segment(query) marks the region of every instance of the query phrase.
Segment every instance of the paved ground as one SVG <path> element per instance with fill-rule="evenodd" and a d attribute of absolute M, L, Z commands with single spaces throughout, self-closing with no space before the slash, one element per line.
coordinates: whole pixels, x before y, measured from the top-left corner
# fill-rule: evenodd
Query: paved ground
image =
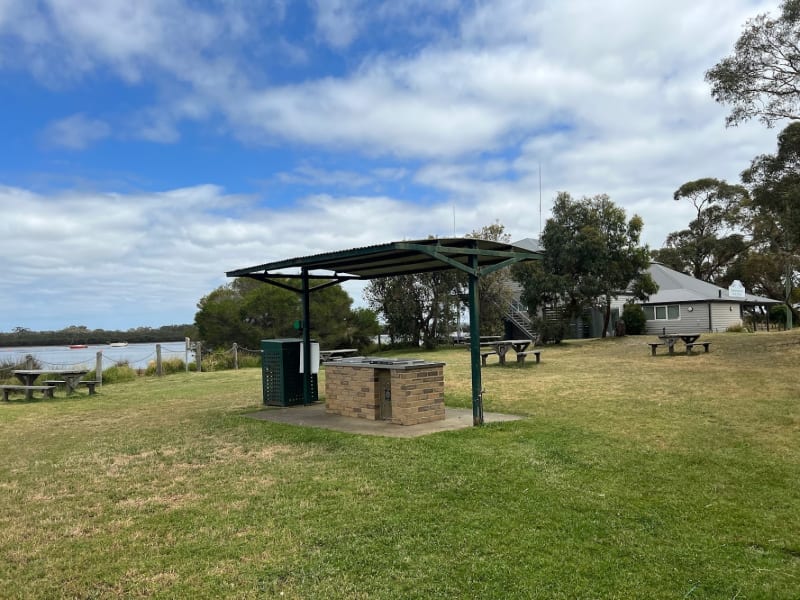
<path fill-rule="evenodd" d="M 308 406 L 278 407 L 270 407 L 258 412 L 245 415 L 251 418 L 301 426 L 314 427 L 359 434 L 409 438 L 444 431 L 463 429 L 473 425 L 472 409 L 446 408 L 446 418 L 440 421 L 410 426 L 397 425 L 384 421 L 373 421 L 365 419 L 326 414 L 324 404 L 317 403 Z M 484 423 L 520 420 L 521 416 L 484 412 Z"/>

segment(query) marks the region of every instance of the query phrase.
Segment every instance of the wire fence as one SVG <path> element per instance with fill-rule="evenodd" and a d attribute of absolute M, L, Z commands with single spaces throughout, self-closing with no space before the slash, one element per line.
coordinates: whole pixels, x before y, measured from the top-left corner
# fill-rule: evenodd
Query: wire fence
<path fill-rule="evenodd" d="M 15 370 L 33 369 L 54 370 L 85 369 L 97 372 L 99 379 L 103 370 L 119 366 L 126 366 L 141 372 L 161 374 L 166 363 L 171 373 L 178 370 L 195 371 L 239 368 L 239 360 L 244 359 L 247 367 L 256 366 L 254 359 L 260 364 L 261 351 L 233 344 L 229 347 L 205 353 L 201 342 L 187 342 L 183 344 L 133 344 L 123 347 L 94 346 L 78 349 L 42 346 L 0 349 L 0 378 L 11 379 Z"/>

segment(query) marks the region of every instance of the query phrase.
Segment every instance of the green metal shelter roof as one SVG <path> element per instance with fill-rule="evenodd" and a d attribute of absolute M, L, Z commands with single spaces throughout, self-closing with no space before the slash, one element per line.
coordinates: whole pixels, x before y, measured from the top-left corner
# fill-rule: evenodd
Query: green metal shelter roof
<path fill-rule="evenodd" d="M 475 425 L 483 424 L 482 392 L 479 335 L 478 281 L 480 277 L 518 262 L 541 259 L 541 253 L 503 243 L 470 238 L 447 238 L 397 242 L 282 260 L 226 272 L 227 277 L 248 277 L 302 294 L 303 301 L 304 399 L 307 404 L 310 398 L 311 381 L 309 324 L 310 320 L 310 293 L 341 282 L 355 279 L 362 280 L 399 275 L 454 270 L 462 271 L 468 275 L 471 342 L 470 346 L 471 356 L 473 419 Z M 282 281 L 288 278 L 300 279 L 301 287 L 297 288 Z M 310 279 L 327 279 L 315 287 L 310 285 Z M 287 269 L 300 271 L 286 273 Z"/>
<path fill-rule="evenodd" d="M 226 272 L 227 277 L 249 277 L 266 281 L 273 278 L 300 277 L 282 270 L 297 268 L 307 270 L 312 278 L 323 278 L 341 281 L 352 279 L 367 279 L 408 274 L 441 271 L 455 269 L 470 273 L 474 270 L 470 265 L 470 257 L 477 256 L 477 273 L 485 274 L 521 261 L 540 259 L 542 254 L 503 243 L 469 238 L 446 238 L 396 242 L 281 260 Z M 327 275 L 311 273 L 315 271 L 328 271 Z"/>

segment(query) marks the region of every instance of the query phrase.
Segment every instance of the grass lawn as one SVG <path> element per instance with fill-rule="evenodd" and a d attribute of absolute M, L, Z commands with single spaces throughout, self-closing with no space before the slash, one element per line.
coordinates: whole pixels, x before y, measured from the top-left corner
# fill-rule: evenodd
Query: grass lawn
<path fill-rule="evenodd" d="M 707 334 L 712 353 L 651 357 L 644 337 L 575 341 L 544 348 L 541 364 L 484 367 L 485 410 L 525 415 L 524 420 L 410 439 L 375 438 L 252 420 L 241 415 L 261 408 L 260 370 L 190 373 L 106 386 L 96 395 L 0 404 L 0 598 L 232 597 L 236 598 L 799 598 L 800 586 L 800 333 Z M 460 347 L 427 355 L 445 363 L 447 405 L 470 407 L 469 353 Z"/>

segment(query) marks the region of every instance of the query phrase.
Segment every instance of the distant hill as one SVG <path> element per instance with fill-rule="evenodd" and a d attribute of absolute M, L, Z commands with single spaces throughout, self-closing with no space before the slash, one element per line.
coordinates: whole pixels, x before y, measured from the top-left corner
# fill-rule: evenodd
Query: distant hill
<path fill-rule="evenodd" d="M 22 328 L 18 328 L 9 333 L 0 332 L 0 347 L 40 346 L 80 344 L 103 344 L 124 341 L 130 343 L 152 343 L 182 341 L 187 337 L 196 338 L 196 328 L 191 324 L 162 326 L 158 328 L 142 327 L 121 331 L 97 329 L 90 329 L 84 326 L 73 326 L 57 331 L 33 331 Z"/>

